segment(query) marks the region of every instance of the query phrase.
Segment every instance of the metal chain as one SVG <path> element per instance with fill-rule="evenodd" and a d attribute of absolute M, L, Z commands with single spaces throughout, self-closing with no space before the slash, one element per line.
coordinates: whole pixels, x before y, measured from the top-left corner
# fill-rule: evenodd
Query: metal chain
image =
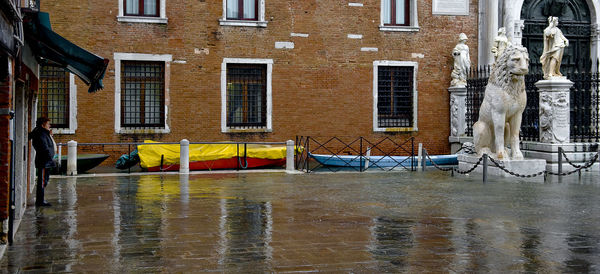
<path fill-rule="evenodd" d="M 439 166 L 432 160 L 427 152 L 424 152 L 425 156 L 429 159 L 434 166 L 435 167 L 440 170 L 445 171 L 450 171 L 454 169 L 454 167 L 447 168 L 443 168 Z"/>
<path fill-rule="evenodd" d="M 506 172 L 514 176 L 524 178 L 530 178 L 542 175 L 546 173 L 546 171 L 541 171 L 537 173 L 531 174 L 526 175 L 518 174 L 507 169 L 504 166 L 497 162 L 491 157 L 489 157 L 490 161 L 497 167 Z"/>
<path fill-rule="evenodd" d="M 581 165 L 577 165 L 571 162 L 564 151 L 565 150 L 561 150 L 561 153 L 565 159 L 568 163 L 569 164 L 574 167 L 576 168 L 580 168 L 582 167 Z"/>
<path fill-rule="evenodd" d="M 455 167 L 452 168 L 453 170 L 460 174 L 464 174 L 463 175 L 470 173 L 477 168 L 480 163 L 482 162 L 483 158 L 484 157 L 480 157 L 478 161 L 474 164 L 474 166 L 469 169 L 465 171 L 462 171 Z"/>
<path fill-rule="evenodd" d="M 590 159 L 591 160 L 584 165 L 580 167 L 568 172 L 560 173 L 555 172 L 547 171 L 548 174 L 560 176 L 564 176 L 572 174 L 576 172 L 578 172 L 582 169 L 586 169 L 590 167 L 595 163 L 599 156 L 599 155 L 597 152 L 596 155 Z"/>
<path fill-rule="evenodd" d="M 434 167 L 442 171 L 455 171 L 460 174 L 467 174 L 472 172 L 481 162 L 483 158 L 484 157 L 480 157 L 478 161 L 473 167 L 466 171 L 462 171 L 455 167 L 445 168 L 438 166 L 430 157 L 428 153 L 425 153 L 426 157 L 430 160 Z"/>
<path fill-rule="evenodd" d="M 454 169 L 457 173 L 465 175 L 464 174 L 472 173 L 471 172 L 476 169 L 478 165 L 482 162 L 483 158 L 484 157 L 480 157 L 478 161 L 473 167 L 466 171 L 461 171 L 457 168 Z"/>
<path fill-rule="evenodd" d="M 503 171 L 517 177 L 525 178 L 529 178 L 536 177 L 542 175 L 546 176 L 548 174 L 558 176 L 566 176 L 578 172 L 582 169 L 586 169 L 590 167 L 595 163 L 598 158 L 600 153 L 596 153 L 596 155 L 589 160 L 586 164 L 581 166 L 572 164 L 563 152 L 566 160 L 574 167 L 577 168 L 573 170 L 568 172 L 559 173 L 545 170 L 537 173 L 525 175 L 519 174 L 511 171 L 505 168 L 502 164 L 497 162 L 493 158 L 488 156 L 489 160 L 497 167 Z M 444 171 L 455 171 L 460 174 L 466 174 L 470 173 L 477 168 L 477 167 L 482 161 L 484 157 L 480 157 L 473 167 L 466 171 L 462 171 L 455 167 L 447 168 L 443 168 L 437 165 L 426 152 L 425 155 L 437 169 Z"/>

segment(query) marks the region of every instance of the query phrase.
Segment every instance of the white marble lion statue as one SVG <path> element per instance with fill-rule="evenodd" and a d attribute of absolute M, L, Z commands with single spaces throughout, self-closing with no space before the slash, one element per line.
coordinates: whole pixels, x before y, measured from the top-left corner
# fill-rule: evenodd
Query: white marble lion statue
<path fill-rule="evenodd" d="M 529 56 L 526 48 L 516 45 L 511 45 L 501 54 L 492 68 L 479 114 L 479 119 L 473 126 L 473 133 L 475 149 L 479 156 L 486 154 L 497 159 L 508 160 L 509 158 L 507 145 L 510 145 L 511 159 L 516 160 L 522 160 L 523 156 L 519 146 L 519 138 L 522 116 L 527 101 L 524 77 L 528 72 Z"/>

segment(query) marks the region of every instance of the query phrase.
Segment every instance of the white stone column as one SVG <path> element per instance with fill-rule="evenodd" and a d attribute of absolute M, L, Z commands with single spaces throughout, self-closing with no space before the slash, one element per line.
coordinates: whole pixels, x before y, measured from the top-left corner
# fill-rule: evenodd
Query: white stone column
<path fill-rule="evenodd" d="M 495 60 L 493 55 L 491 53 L 491 48 L 494 43 L 494 40 L 497 35 L 499 14 L 498 7 L 498 0 L 488 0 L 487 3 L 487 46 L 486 50 L 487 64 L 493 64 Z"/>
<path fill-rule="evenodd" d="M 67 175 L 70 176 L 76 176 L 77 174 L 77 142 L 73 140 L 72 140 L 68 142 L 68 148 L 67 169 Z"/>
<path fill-rule="evenodd" d="M 294 141 L 290 140 L 286 141 L 286 172 L 292 172 L 295 170 L 294 161 L 294 154 L 295 146 Z"/>
<path fill-rule="evenodd" d="M 535 83 L 539 90 L 539 132 L 540 142 L 545 143 L 570 143 L 570 99 L 569 91 L 574 83 L 565 78 L 555 78 L 548 80 L 542 80 Z"/>
<path fill-rule="evenodd" d="M 600 56 L 600 26 L 597 24 L 592 24 L 591 27 L 591 58 L 593 63 L 592 64 L 592 71 L 597 72 L 596 62 Z"/>
<path fill-rule="evenodd" d="M 180 162 L 179 173 L 181 174 L 185 174 L 189 173 L 189 141 L 186 139 L 182 139 L 180 142 Z"/>

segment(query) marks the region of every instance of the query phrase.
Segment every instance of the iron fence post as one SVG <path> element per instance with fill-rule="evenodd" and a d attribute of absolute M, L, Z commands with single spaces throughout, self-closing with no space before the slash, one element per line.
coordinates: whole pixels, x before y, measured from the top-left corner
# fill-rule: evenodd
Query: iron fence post
<path fill-rule="evenodd" d="M 422 150 L 421 163 L 421 171 L 425 171 L 426 162 L 425 161 L 427 153 L 427 151 L 424 147 Z"/>
<path fill-rule="evenodd" d="M 563 175 L 561 175 L 562 173 L 562 154 L 563 150 L 562 147 L 559 147 L 558 150 L 558 170 L 559 178 Z"/>
<path fill-rule="evenodd" d="M 487 154 L 483 154 L 483 183 L 487 183 L 487 176 L 488 160 L 488 156 Z"/>
<path fill-rule="evenodd" d="M 306 147 L 307 155 L 305 163 L 306 161 L 306 169 L 307 173 L 310 173 L 310 154 L 310 146 L 309 148 L 310 142 L 310 136 L 307 136 L 306 139 Z"/>
<path fill-rule="evenodd" d="M 414 165 L 415 166 L 414 149 L 414 137 L 411 137 L 411 171 L 415 171 Z"/>
<path fill-rule="evenodd" d="M 131 144 L 128 144 L 128 156 L 132 155 L 131 154 Z M 130 164 L 128 168 L 128 173 L 130 173 L 131 168 Z"/>
<path fill-rule="evenodd" d="M 360 144 L 359 161 L 359 172 L 363 172 L 363 153 L 362 149 L 363 145 L 363 138 L 361 135 L 360 140 Z"/>

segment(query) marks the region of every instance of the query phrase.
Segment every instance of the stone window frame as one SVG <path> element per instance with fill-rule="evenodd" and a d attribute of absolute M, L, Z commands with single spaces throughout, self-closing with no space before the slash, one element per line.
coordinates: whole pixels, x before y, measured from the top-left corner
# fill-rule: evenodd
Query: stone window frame
<path fill-rule="evenodd" d="M 253 27 L 267 27 L 267 23 L 268 23 L 265 19 L 265 0 L 257 0 L 258 4 L 256 8 L 258 9 L 258 16 L 257 20 L 237 20 L 227 19 L 227 0 L 223 0 L 223 11 L 222 16 L 219 20 L 219 24 L 222 26 L 230 26 Z"/>
<path fill-rule="evenodd" d="M 241 133 L 264 132 L 272 132 L 272 79 L 273 59 L 238 58 L 224 58 L 221 67 L 221 133 Z M 227 64 L 267 64 L 266 83 L 266 109 L 266 126 L 262 128 L 229 127 L 227 125 Z"/>
<path fill-rule="evenodd" d="M 119 9 L 117 19 L 118 22 L 139 23 L 148 23 L 165 24 L 168 22 L 168 18 L 166 16 L 166 0 L 158 0 L 159 6 L 159 17 L 149 16 L 141 16 L 125 15 L 124 6 L 124 0 L 118 0 L 118 7 Z"/>
<path fill-rule="evenodd" d="M 115 66 L 115 98 L 114 113 L 115 133 L 120 134 L 142 134 L 161 133 L 163 134 L 170 133 L 169 121 L 168 116 L 169 112 L 170 70 L 170 65 L 172 61 L 172 54 L 154 54 L 132 53 L 121 53 L 115 52 L 113 57 Z M 158 61 L 165 62 L 164 91 L 165 92 L 164 97 L 164 127 L 159 128 L 153 127 L 123 127 L 121 124 L 121 60 L 132 61 Z"/>
<path fill-rule="evenodd" d="M 379 27 L 380 31 L 399 32 L 416 32 L 420 30 L 418 22 L 418 5 L 417 0 L 406 0 L 409 1 L 409 18 L 410 22 L 408 26 L 394 25 L 384 25 L 384 1 L 386 0 L 381 0 L 380 5 L 380 23 Z"/>
<path fill-rule="evenodd" d="M 418 63 L 413 61 L 398 61 L 382 60 L 378 60 L 373 62 L 373 132 L 414 132 L 418 131 L 418 90 L 417 83 Z M 413 127 L 395 127 L 383 128 L 378 126 L 378 107 L 377 109 L 378 101 L 378 66 L 392 66 L 413 67 Z"/>
<path fill-rule="evenodd" d="M 75 74 L 68 72 L 69 76 L 69 128 L 51 128 L 53 134 L 65 134 L 63 135 L 71 134 L 75 134 L 77 127 L 77 86 L 75 83 Z M 36 117 L 37 115 L 37 106 L 39 102 L 39 97 L 37 97 L 35 108 L 36 110 Z"/>

